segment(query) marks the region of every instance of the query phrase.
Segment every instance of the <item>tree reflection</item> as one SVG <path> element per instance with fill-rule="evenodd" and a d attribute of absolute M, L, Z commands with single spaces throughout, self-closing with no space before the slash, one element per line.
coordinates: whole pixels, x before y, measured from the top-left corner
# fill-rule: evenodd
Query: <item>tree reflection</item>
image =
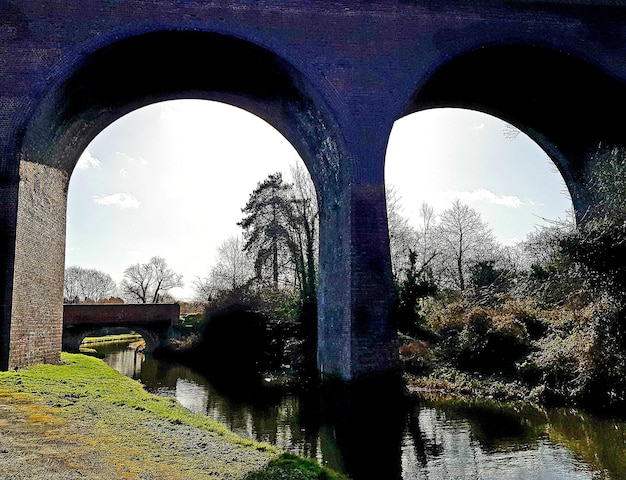
<path fill-rule="evenodd" d="M 146 358 L 137 377 L 149 390 L 176 397 L 186 407 L 223 423 L 237 434 L 255 440 L 273 443 L 281 449 L 316 459 L 322 464 L 349 474 L 353 480 L 377 478 L 404 480 L 449 478 L 475 480 L 494 478 L 503 479 L 574 480 L 596 478 L 615 480 L 626 480 L 626 422 L 570 410 L 542 409 L 527 405 L 516 405 L 490 401 L 418 400 L 405 397 L 401 383 L 367 383 L 356 385 L 337 384 L 291 393 L 249 379 L 230 376 L 206 376 L 186 367 Z M 121 352 L 122 357 L 106 359 L 117 366 L 126 360 L 133 365 L 128 371 L 136 374 L 134 360 Z"/>

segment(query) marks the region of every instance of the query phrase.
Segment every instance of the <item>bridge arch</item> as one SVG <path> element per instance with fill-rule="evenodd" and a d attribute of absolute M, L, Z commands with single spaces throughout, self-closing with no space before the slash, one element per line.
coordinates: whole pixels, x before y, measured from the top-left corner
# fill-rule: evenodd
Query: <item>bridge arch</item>
<path fill-rule="evenodd" d="M 104 46 L 86 55 L 63 71 L 54 87 L 48 91 L 28 127 L 23 144 L 23 159 L 50 166 L 71 173 L 80 155 L 92 139 L 108 125 L 128 113 L 148 104 L 177 99 L 198 99 L 213 100 L 237 106 L 258 116 L 273 126 L 292 143 L 310 170 L 313 180 L 317 182 L 326 153 L 320 146 L 321 141 L 341 142 L 334 120 L 324 102 L 301 73 L 276 54 L 251 42 L 220 33 L 176 30 L 148 33 L 123 39 Z"/>
<path fill-rule="evenodd" d="M 63 347 L 64 351 L 75 352 L 79 352 L 79 348 L 85 338 L 93 336 L 100 336 L 124 334 L 128 334 L 135 333 L 140 335 L 145 342 L 145 351 L 152 352 L 162 344 L 159 333 L 150 330 L 139 326 L 134 326 L 130 325 L 125 327 L 90 327 L 82 329 L 77 329 L 69 333 L 64 330 L 63 343 Z"/>
<path fill-rule="evenodd" d="M 315 184 L 322 213 L 320 223 L 320 258 L 327 258 L 322 264 L 337 269 L 346 255 L 334 240 L 337 229 L 346 228 L 344 216 L 337 214 L 337 205 L 344 205 L 341 197 L 349 180 L 350 162 L 342 160 L 345 150 L 334 116 L 324 100 L 301 73 L 273 52 L 240 38 L 211 32 L 185 31 L 159 31 L 122 39 L 94 50 L 77 60 L 60 66 L 56 81 L 41 100 L 24 133 L 20 152 L 19 173 L 20 177 L 15 250 L 14 278 L 9 336 L 2 334 L 13 345 L 21 343 L 32 353 L 25 357 L 22 350 L 7 347 L 2 369 L 42 362 L 56 362 L 61 349 L 62 327 L 62 291 L 64 264 L 66 203 L 69 178 L 81 154 L 92 139 L 105 127 L 128 112 L 158 101 L 188 98 L 214 100 L 240 107 L 266 120 L 289 140 L 303 159 Z M 331 275 L 320 274 L 320 296 L 331 287 Z M 329 310 L 321 304 L 320 318 Z"/>
<path fill-rule="evenodd" d="M 458 55 L 439 67 L 416 91 L 405 107 L 402 116 L 422 110 L 439 107 L 458 107 L 487 113 L 510 123 L 521 130 L 537 143 L 552 159 L 563 178 L 571 196 L 577 219 L 581 220 L 593 207 L 588 179 L 590 163 L 600 148 L 608 149 L 626 145 L 626 134 L 617 119 L 626 106 L 626 86 L 607 74 L 599 67 L 572 55 L 542 47 L 527 45 L 495 45 L 482 48 Z"/>

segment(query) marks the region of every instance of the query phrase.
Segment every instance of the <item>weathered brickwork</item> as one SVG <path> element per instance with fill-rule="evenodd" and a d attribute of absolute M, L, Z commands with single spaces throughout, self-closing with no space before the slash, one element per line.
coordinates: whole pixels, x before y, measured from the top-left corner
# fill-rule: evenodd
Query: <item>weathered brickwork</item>
<path fill-rule="evenodd" d="M 63 306 L 63 321 L 64 327 L 71 326 L 94 326 L 98 327 L 136 325 L 155 325 L 160 327 L 164 325 L 168 328 L 175 326 L 179 320 L 180 304 L 101 304 L 73 304 Z"/>
<path fill-rule="evenodd" d="M 12 347 L 9 356 L 9 364 L 14 367 L 26 366 L 35 363 L 57 363 L 60 359 L 62 327 L 62 298 L 65 248 L 65 209 L 68 177 L 66 173 L 41 164 L 23 161 L 20 166 L 19 202 L 16 235 L 16 243 L 21 247 L 16 250 L 14 271 L 10 337 Z"/>
<path fill-rule="evenodd" d="M 609 0 L 470 2 L 451 0 L 408 1 L 236 0 L 228 2 L 29 0 L 0 1 L 0 254 L 1 275 L 0 370 L 60 359 L 62 316 L 61 294 L 64 251 L 66 191 L 69 176 L 87 143 L 112 121 L 141 106 L 168 99 L 197 98 L 227 102 L 253 112 L 277 128 L 297 149 L 310 171 L 320 199 L 319 367 L 325 374 L 348 380 L 395 371 L 395 327 L 388 322 L 393 296 L 383 188 L 386 144 L 395 119 L 426 108 L 449 107 L 469 108 L 494 114 L 525 131 L 546 150 L 563 176 L 580 218 L 588 212 L 593 196 L 585 176 L 586 164 L 599 146 L 626 146 L 626 131 L 618 120 L 626 109 L 626 9 Z"/>

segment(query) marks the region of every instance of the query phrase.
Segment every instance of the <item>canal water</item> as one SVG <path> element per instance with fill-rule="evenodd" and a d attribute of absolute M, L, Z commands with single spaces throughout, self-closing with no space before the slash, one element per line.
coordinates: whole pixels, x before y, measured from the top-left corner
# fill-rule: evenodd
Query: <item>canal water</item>
<path fill-rule="evenodd" d="M 375 479 L 394 480 L 440 479 L 467 480 L 626 480 L 626 420 L 605 418 L 575 409 L 541 409 L 530 406 L 517 406 L 488 401 L 437 401 L 407 400 L 390 388 L 382 388 L 375 392 L 316 392 L 298 395 L 281 393 L 259 381 L 242 380 L 235 383 L 231 378 L 207 377 L 187 367 L 150 358 L 125 347 L 97 347 L 109 365 L 128 376 L 137 379 L 151 392 L 174 398 L 191 411 L 208 415 L 243 437 L 273 444 L 284 450 L 317 459 L 320 463 L 347 474 L 355 480 Z"/>

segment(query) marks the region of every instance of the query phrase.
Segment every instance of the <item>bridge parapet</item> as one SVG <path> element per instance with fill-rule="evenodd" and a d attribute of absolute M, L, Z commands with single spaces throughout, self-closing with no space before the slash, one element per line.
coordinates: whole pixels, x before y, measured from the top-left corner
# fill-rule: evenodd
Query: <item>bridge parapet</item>
<path fill-rule="evenodd" d="M 180 313 L 180 306 L 176 304 L 78 304 L 76 305 L 64 305 L 64 327 L 77 325 L 84 326 L 88 325 L 99 326 L 124 326 L 128 324 L 155 325 L 162 325 L 166 324 L 171 327 L 177 324 Z"/>

